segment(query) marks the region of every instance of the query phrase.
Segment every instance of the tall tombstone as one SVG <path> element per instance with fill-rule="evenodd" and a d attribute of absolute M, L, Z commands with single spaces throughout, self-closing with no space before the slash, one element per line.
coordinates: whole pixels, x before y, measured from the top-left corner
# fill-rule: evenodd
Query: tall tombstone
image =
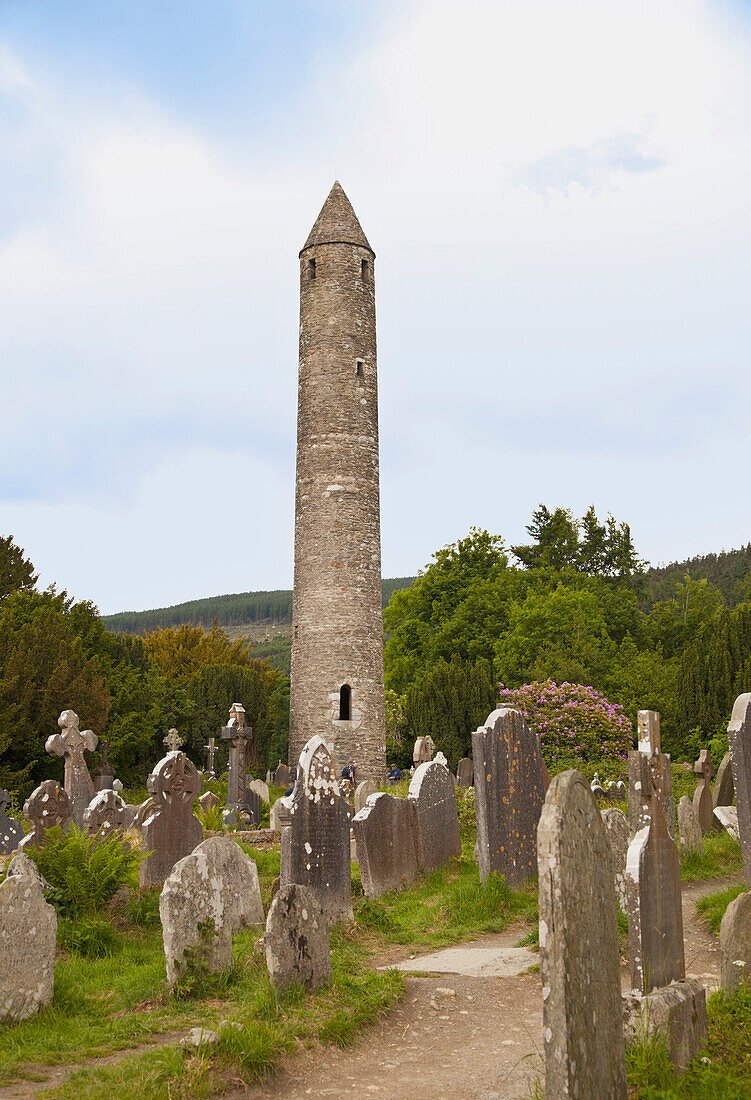
<path fill-rule="evenodd" d="M 491 874 L 503 874 L 511 885 L 517 886 L 534 876 L 537 870 L 537 827 L 545 796 L 539 738 L 517 710 L 502 708 L 491 713 L 484 726 L 472 734 L 473 758 L 475 762 L 475 787 L 478 857 L 481 880 L 486 881 Z"/>
<path fill-rule="evenodd" d="M 10 802 L 10 795 L 8 791 L 0 788 L 0 855 L 10 854 L 17 848 L 24 835 L 24 829 L 20 822 L 6 816 L 5 811 Z"/>
<path fill-rule="evenodd" d="M 409 886 L 415 878 L 418 870 L 413 801 L 383 793 L 370 794 L 365 805 L 356 813 L 352 823 L 363 890 L 368 897 L 376 897 L 388 891 Z"/>
<path fill-rule="evenodd" d="M 227 809 L 238 813 L 246 810 L 247 776 L 247 762 L 253 735 L 252 727 L 247 727 L 244 706 L 235 702 L 230 709 L 228 723 L 221 731 L 222 740 L 229 743 L 228 795 L 226 803 Z"/>
<path fill-rule="evenodd" d="M 631 837 L 649 821 L 652 789 L 656 786 L 660 790 L 669 834 L 674 840 L 676 835 L 675 825 L 676 819 L 675 803 L 673 798 L 670 756 L 661 752 L 660 715 L 655 711 L 642 710 L 638 712 L 638 748 L 629 752 L 628 814 Z"/>
<path fill-rule="evenodd" d="M 8 1024 L 26 1019 L 51 1002 L 53 995 L 57 916 L 54 907 L 45 901 L 41 886 L 36 878 L 24 874 L 7 877 L 0 885 L 0 956 L 2 963 L 0 970 L 0 1022 Z"/>
<path fill-rule="evenodd" d="M 23 808 L 24 815 L 31 824 L 31 831 L 18 843 L 19 850 L 45 847 L 49 840 L 48 831 L 58 825 L 64 832 L 69 828 L 72 820 L 72 810 L 70 798 L 65 790 L 54 780 L 46 780 L 36 788 L 25 802 Z"/>
<path fill-rule="evenodd" d="M 745 693 L 738 696 L 734 705 L 728 729 L 728 733 L 740 839 L 746 883 L 751 887 L 751 693 Z"/>
<path fill-rule="evenodd" d="M 464 758 L 459 761 L 457 768 L 457 783 L 459 787 L 467 789 L 473 785 L 474 775 L 474 767 L 472 758 Z"/>
<path fill-rule="evenodd" d="M 694 766 L 694 772 L 698 777 L 697 787 L 693 800 L 693 807 L 700 827 L 703 834 L 709 833 L 713 827 L 713 803 L 710 782 L 714 772 L 709 750 L 705 749 L 700 751 L 699 757 Z"/>
<path fill-rule="evenodd" d="M 684 795 L 680 799 L 678 809 L 678 828 L 681 847 L 685 852 L 692 851 L 703 853 L 703 842 L 702 831 L 694 804 L 688 796 Z"/>
<path fill-rule="evenodd" d="M 731 901 L 722 919 L 719 936 L 721 952 L 721 984 L 723 992 L 727 995 L 733 995 L 743 983 L 751 986 L 751 893 L 745 892 Z"/>
<path fill-rule="evenodd" d="M 629 846 L 627 860 L 629 947 L 632 988 L 644 994 L 685 978 L 685 969 L 680 868 L 680 859 L 676 843 L 668 833 L 662 801 L 655 787 L 653 794 L 649 823 L 639 830 Z"/>
<path fill-rule="evenodd" d="M 333 757 L 320 735 L 315 735 L 305 746 L 301 754 L 294 789 L 289 799 L 291 803 L 291 825 L 282 832 L 280 885 L 296 884 L 309 887 L 317 897 L 327 921 L 332 922 L 352 918 L 350 840 L 351 807 L 339 792 Z"/>
<path fill-rule="evenodd" d="M 541 814 L 538 829 L 540 964 L 543 992 L 543 1028 L 545 1055 L 545 1096 L 550 1100 L 565 1098 L 625 1100 L 627 1093 L 621 999 L 617 914 L 611 847 L 595 801 L 584 776 L 573 769 L 553 777 Z"/>
<path fill-rule="evenodd" d="M 461 857 L 461 843 L 454 782 L 453 778 L 445 766 L 436 761 L 427 761 L 417 768 L 410 782 L 407 799 L 412 804 L 418 867 L 424 873 L 442 865 L 450 859 Z"/>
<path fill-rule="evenodd" d="M 712 793 L 713 801 L 713 807 L 732 805 L 734 797 L 734 790 L 732 768 L 730 753 L 729 751 L 723 758 L 718 769 Z"/>
<path fill-rule="evenodd" d="M 628 894 L 626 879 L 626 861 L 629 842 L 629 829 L 627 816 L 621 810 L 615 807 L 609 807 L 601 811 L 601 815 L 606 831 L 610 845 L 613 864 L 614 882 L 618 902 L 624 914 L 627 912 Z"/>
<path fill-rule="evenodd" d="M 151 797 L 141 824 L 142 850 L 150 853 L 140 865 L 140 886 L 151 886 L 164 882 L 176 862 L 192 852 L 203 839 L 203 825 L 193 814 L 193 804 L 201 789 L 201 779 L 196 768 L 184 753 L 176 750 L 168 753 L 155 767 L 147 782 L 147 789 Z"/>
<path fill-rule="evenodd" d="M 97 744 L 97 736 L 90 730 L 79 731 L 79 716 L 72 710 L 64 710 L 57 720 L 62 733 L 50 735 L 45 744 L 46 751 L 52 755 L 64 757 L 65 766 L 64 775 L 64 788 L 70 800 L 73 821 L 79 828 L 83 828 L 83 816 L 88 804 L 95 793 L 95 787 L 84 758 L 84 751 L 94 752 Z"/>

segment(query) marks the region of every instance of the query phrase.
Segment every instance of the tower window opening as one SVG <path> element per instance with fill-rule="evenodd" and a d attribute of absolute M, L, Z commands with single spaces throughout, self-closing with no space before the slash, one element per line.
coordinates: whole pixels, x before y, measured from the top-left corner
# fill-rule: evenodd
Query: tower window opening
<path fill-rule="evenodd" d="M 356 376 L 360 378 L 364 378 L 364 361 L 359 358 L 356 362 Z"/>
<path fill-rule="evenodd" d="M 340 689 L 339 712 L 339 720 L 344 721 L 349 721 L 351 717 L 351 687 L 347 684 L 343 684 Z"/>
<path fill-rule="evenodd" d="M 369 265 L 367 259 L 361 259 L 361 277 L 363 281 L 367 281 L 369 276 Z"/>
<path fill-rule="evenodd" d="M 309 279 L 316 279 L 316 262 L 315 258 L 310 258 L 308 261 L 308 275 Z"/>

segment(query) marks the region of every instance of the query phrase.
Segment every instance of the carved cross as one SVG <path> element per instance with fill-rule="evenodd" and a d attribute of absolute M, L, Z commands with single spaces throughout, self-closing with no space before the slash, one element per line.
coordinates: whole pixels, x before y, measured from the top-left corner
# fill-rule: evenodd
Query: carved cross
<path fill-rule="evenodd" d="M 46 742 L 46 751 L 53 755 L 65 757 L 64 788 L 71 801 L 73 819 L 79 828 L 83 828 L 83 813 L 96 790 L 84 758 L 84 751 L 95 751 L 98 739 L 92 730 L 79 731 L 79 717 L 73 710 L 64 710 L 57 721 L 62 733 L 51 735 Z"/>
<path fill-rule="evenodd" d="M 215 738 L 212 735 L 204 747 L 207 753 L 207 773 L 208 777 L 214 777 L 214 759 L 216 748 Z"/>
<path fill-rule="evenodd" d="M 167 736 L 163 739 L 163 743 L 168 749 L 168 751 L 178 751 L 183 744 L 183 740 L 180 737 L 176 728 L 169 729 L 169 731 Z"/>
<path fill-rule="evenodd" d="M 229 742 L 229 764 L 227 809 L 245 810 L 247 758 L 253 731 L 251 727 L 246 726 L 245 711 L 241 704 L 236 703 L 230 708 L 228 724 L 220 730 L 222 739 Z"/>
<path fill-rule="evenodd" d="M 695 774 L 700 777 L 699 782 L 708 783 L 714 775 L 714 771 L 709 750 L 704 749 L 700 751 L 699 757 L 695 764 L 693 769 Z"/>
<path fill-rule="evenodd" d="M 108 763 L 108 740 L 102 739 L 99 744 L 101 754 L 101 758 L 99 767 L 95 769 L 94 775 L 95 785 L 97 791 L 112 789 L 115 773 L 114 768 Z"/>

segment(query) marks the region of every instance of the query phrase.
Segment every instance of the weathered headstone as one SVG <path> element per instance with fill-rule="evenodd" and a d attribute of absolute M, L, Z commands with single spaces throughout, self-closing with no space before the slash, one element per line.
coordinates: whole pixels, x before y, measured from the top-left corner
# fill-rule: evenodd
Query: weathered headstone
<path fill-rule="evenodd" d="M 274 786 L 286 790 L 289 785 L 289 767 L 280 761 L 274 773 Z"/>
<path fill-rule="evenodd" d="M 660 791 L 669 835 L 675 840 L 675 829 L 676 815 L 673 795 L 670 756 L 661 752 L 659 713 L 654 711 L 638 711 L 638 750 L 629 752 L 628 814 L 631 838 L 649 821 L 652 790 L 656 786 Z"/>
<path fill-rule="evenodd" d="M 256 863 L 232 840 L 224 837 L 214 837 L 201 842 L 194 851 L 177 862 L 166 879 L 161 893 L 159 907 L 162 926 L 168 980 L 171 984 L 178 979 L 186 961 L 186 953 L 203 942 L 205 946 L 204 961 L 210 972 L 220 972 L 232 964 L 232 936 L 243 926 L 265 923 Z"/>
<path fill-rule="evenodd" d="M 213 736 L 208 739 L 208 743 L 204 747 L 207 754 L 207 760 L 206 779 L 214 779 L 216 778 L 214 770 L 214 760 L 216 749 L 216 742 Z"/>
<path fill-rule="evenodd" d="M 703 840 L 702 833 L 697 816 L 695 805 L 688 796 L 684 795 L 680 799 L 678 809 L 678 826 L 681 848 L 685 851 L 703 852 Z"/>
<path fill-rule="evenodd" d="M 434 755 L 436 746 L 430 734 L 416 739 L 413 751 L 413 760 L 416 768 L 422 763 L 430 761 Z"/>
<path fill-rule="evenodd" d="M 90 730 L 79 731 L 79 717 L 73 710 L 64 710 L 58 718 L 58 724 L 62 732 L 50 736 L 45 743 L 46 751 L 52 755 L 64 757 L 64 788 L 70 800 L 72 819 L 79 828 L 83 828 L 83 815 L 89 802 L 96 792 L 84 758 L 84 751 L 94 751 L 97 744 L 97 736 Z"/>
<path fill-rule="evenodd" d="M 28 855 L 21 851 L 19 851 L 12 857 L 7 866 L 6 873 L 6 878 L 17 877 L 31 877 L 39 886 L 43 892 L 52 892 L 54 889 L 39 871 L 36 864 Z"/>
<path fill-rule="evenodd" d="M 0 788 L 0 855 L 9 854 L 15 850 L 24 836 L 24 829 L 20 822 L 13 818 L 8 818 L 5 813 L 5 809 L 10 803 L 10 795 L 8 791 Z"/>
<path fill-rule="evenodd" d="M 46 780 L 36 788 L 25 802 L 23 808 L 24 815 L 31 824 L 33 829 L 18 843 L 19 850 L 45 847 L 49 840 L 48 831 L 58 825 L 64 832 L 68 829 L 72 821 L 70 800 L 65 790 L 54 780 Z"/>
<path fill-rule="evenodd" d="M 676 844 L 669 834 L 659 791 L 655 790 L 652 801 L 650 823 L 639 830 L 629 846 L 627 858 L 629 945 L 632 988 L 648 994 L 652 989 L 685 979 L 685 971 L 680 872 L 680 860 Z"/>
<path fill-rule="evenodd" d="M 198 798 L 198 804 L 204 812 L 212 810 L 219 806 L 220 801 L 217 795 L 210 791 L 207 791 Z"/>
<path fill-rule="evenodd" d="M 485 724 L 472 734 L 473 758 L 475 762 L 475 789 L 479 870 L 481 879 L 485 882 L 491 874 L 504 874 L 511 885 L 518 886 L 537 873 L 537 826 L 544 799 L 543 780 L 539 739 L 518 711 L 503 707 L 491 713 Z"/>
<path fill-rule="evenodd" d="M 0 883 L 0 994 L 0 1022 L 18 1022 L 31 1016 L 52 1000 L 53 991 L 57 920 L 54 908 L 45 901 L 40 885 L 33 877 L 13 875 Z"/>
<path fill-rule="evenodd" d="M 434 761 L 429 761 L 419 765 L 410 781 L 408 799 L 413 805 L 417 858 L 419 871 L 427 872 L 461 855 L 461 843 L 454 783 L 450 774 L 444 766 Z"/>
<path fill-rule="evenodd" d="M 694 772 L 698 777 L 698 783 L 693 802 L 694 810 L 702 833 L 706 835 L 713 827 L 713 805 L 710 781 L 714 773 L 709 750 L 702 749 L 698 759 L 694 766 Z"/>
<path fill-rule="evenodd" d="M 315 894 L 329 923 L 352 918 L 350 842 L 351 806 L 340 796 L 332 755 L 321 737 L 317 734 L 306 745 L 301 755 L 294 790 L 289 799 L 291 803 L 291 826 L 282 830 L 281 863 L 281 881 L 284 886 L 293 883 L 309 887 Z"/>
<path fill-rule="evenodd" d="M 366 779 L 359 783 L 355 789 L 354 800 L 354 809 L 356 814 L 364 807 L 369 797 L 378 792 L 377 786 L 370 780 Z"/>
<path fill-rule="evenodd" d="M 410 799 L 401 799 L 385 793 L 377 793 L 371 796 L 366 804 L 355 816 L 352 823 L 362 884 L 367 897 L 376 897 L 390 890 L 409 886 L 416 876 L 418 868 L 415 832 L 414 805 Z"/>
<path fill-rule="evenodd" d="M 625 915 L 627 909 L 628 891 L 626 881 L 626 860 L 629 843 L 629 829 L 627 816 L 620 810 L 614 807 L 610 807 L 600 811 L 610 845 L 613 864 L 614 882 L 618 902 Z"/>
<path fill-rule="evenodd" d="M 740 844 L 740 835 L 738 823 L 738 810 L 736 806 L 717 806 L 714 811 L 714 816 L 718 823 L 718 827 L 724 828 L 735 841 Z"/>
<path fill-rule="evenodd" d="M 169 752 L 179 751 L 183 744 L 184 743 L 176 728 L 171 728 L 163 739 L 163 744 Z"/>
<path fill-rule="evenodd" d="M 261 800 L 259 793 L 251 788 L 246 788 L 245 797 L 245 802 L 243 814 L 243 818 L 251 824 L 256 825 L 260 823 L 263 815 L 263 810 Z"/>
<path fill-rule="evenodd" d="M 728 733 L 740 839 L 746 883 L 751 887 L 751 693 L 745 693 L 737 696 L 728 728 Z"/>
<path fill-rule="evenodd" d="M 253 779 L 249 785 L 249 789 L 255 791 L 265 803 L 270 804 L 270 793 L 268 784 L 262 780 L 258 779 Z"/>
<path fill-rule="evenodd" d="M 683 1071 L 706 1043 L 707 1032 L 706 993 L 700 982 L 695 979 L 685 979 L 657 989 L 646 995 L 633 991 L 623 997 L 624 1017 L 624 1029 L 629 1045 L 635 1041 L 659 1037 L 665 1041 L 668 1059 L 676 1070 Z"/>
<path fill-rule="evenodd" d="M 728 806 L 733 803 L 734 795 L 734 790 L 731 759 L 729 751 L 724 756 L 718 769 L 713 789 L 713 806 Z"/>
<path fill-rule="evenodd" d="M 319 901 L 314 891 L 300 884 L 291 883 L 281 886 L 272 903 L 267 917 L 264 944 L 267 967 L 271 985 L 281 993 L 291 985 L 298 985 L 312 992 L 327 984 L 331 978 L 330 946 L 327 922 Z"/>
<path fill-rule="evenodd" d="M 226 805 L 228 811 L 240 812 L 246 810 L 247 776 L 247 763 L 253 735 L 253 730 L 246 723 L 244 706 L 235 702 L 230 709 L 228 723 L 221 731 L 222 740 L 229 743 L 229 760 L 228 791 Z"/>
<path fill-rule="evenodd" d="M 721 988 L 726 995 L 732 995 L 744 982 L 751 987 L 751 893 L 744 892 L 734 899 L 727 908 L 722 920 L 719 934 L 721 953 Z"/>
<path fill-rule="evenodd" d="M 539 879 L 540 967 L 543 989 L 543 1028 L 545 1055 L 545 1096 L 552 1100 L 565 1098 L 625 1100 L 627 1093 L 620 985 L 617 915 L 611 847 L 586 778 L 572 769 L 553 777 L 537 828 Z"/>
<path fill-rule="evenodd" d="M 104 839 L 116 833 L 122 834 L 129 824 L 128 808 L 119 794 L 113 790 L 105 789 L 97 793 L 91 801 L 84 814 L 84 826 L 90 835 L 100 834 Z"/>
<path fill-rule="evenodd" d="M 94 772 L 93 778 L 95 790 L 98 791 L 113 789 L 115 775 L 115 771 L 108 759 L 108 752 L 109 744 L 106 739 L 102 739 L 99 744 L 101 756 L 100 763 Z"/>
<path fill-rule="evenodd" d="M 203 826 L 193 813 L 193 804 L 200 791 L 201 780 L 196 768 L 183 752 L 169 752 L 155 767 L 147 782 L 151 805 L 147 807 L 141 824 L 142 850 L 150 853 L 140 865 L 140 886 L 150 886 L 162 883 L 170 873 L 176 862 L 193 851 L 203 838 Z"/>
<path fill-rule="evenodd" d="M 291 812 L 286 798 L 279 798 L 272 805 L 270 811 L 270 829 L 276 833 L 281 833 L 283 826 L 288 826 L 291 822 Z"/>
<path fill-rule="evenodd" d="M 474 773 L 473 759 L 464 757 L 460 760 L 457 767 L 457 782 L 459 787 L 468 788 L 473 785 Z"/>

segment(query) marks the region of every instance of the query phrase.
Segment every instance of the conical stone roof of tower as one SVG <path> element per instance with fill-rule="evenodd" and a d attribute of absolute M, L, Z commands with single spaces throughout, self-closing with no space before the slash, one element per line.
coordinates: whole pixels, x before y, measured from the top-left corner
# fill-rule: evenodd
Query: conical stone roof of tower
<path fill-rule="evenodd" d="M 339 182 L 336 180 L 319 214 L 301 251 L 317 245 L 336 243 L 345 243 L 363 247 L 373 251 L 364 233 L 351 204 Z"/>

